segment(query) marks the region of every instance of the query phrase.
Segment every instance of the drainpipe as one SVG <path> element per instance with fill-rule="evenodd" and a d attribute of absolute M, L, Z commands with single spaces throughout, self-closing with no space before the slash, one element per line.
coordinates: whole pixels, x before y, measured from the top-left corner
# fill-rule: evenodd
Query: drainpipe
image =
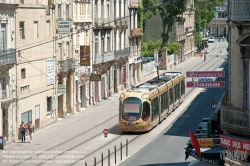
<path fill-rule="evenodd" d="M 16 140 L 16 136 L 18 136 L 18 131 L 19 133 L 18 128 L 19 128 L 18 121 L 18 117 L 19 113 L 18 108 L 18 99 L 17 90 L 18 92 L 17 88 L 18 90 L 17 85 L 17 55 L 16 57 L 16 62 L 15 67 L 16 71 L 15 75 L 15 79 L 16 93 L 16 109 L 15 107 L 16 111 L 16 132 L 15 132 L 16 134 L 14 139 Z M 17 21 L 15 20 L 15 35 L 16 35 L 17 30 L 16 23 Z M 16 15 L 17 11 L 15 11 L 14 14 L 14 20 L 15 18 L 16 19 Z M 16 38 L 17 40 L 17 36 L 15 36 L 15 42 L 16 43 L 17 43 Z M 16 52 L 17 54 L 19 53 L 17 52 Z M 15 46 L 16 48 L 16 45 Z M 17 138 L 18 140 L 18 137 Z"/>

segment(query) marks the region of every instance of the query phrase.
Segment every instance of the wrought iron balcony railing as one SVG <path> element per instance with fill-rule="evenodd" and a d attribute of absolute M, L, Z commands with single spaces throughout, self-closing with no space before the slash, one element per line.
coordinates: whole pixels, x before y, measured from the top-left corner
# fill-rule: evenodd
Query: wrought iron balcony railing
<path fill-rule="evenodd" d="M 115 53 L 115 57 L 118 58 L 128 56 L 130 55 L 130 48 L 128 47 L 126 48 L 119 50 L 121 51 L 116 51 Z"/>
<path fill-rule="evenodd" d="M 16 49 L 9 49 L 5 50 L 0 50 L 0 65 L 5 65 L 16 64 Z"/>
<path fill-rule="evenodd" d="M 95 18 L 94 20 L 96 28 L 97 27 L 109 27 L 113 26 L 114 22 L 113 24 L 113 21 L 111 21 L 111 18 Z"/>
<path fill-rule="evenodd" d="M 226 131 L 229 132 L 246 136 L 250 137 L 250 111 L 245 109 L 238 108 L 222 105 L 221 106 L 220 110 L 221 124 L 221 128 Z"/>
<path fill-rule="evenodd" d="M 76 67 L 75 59 L 66 59 L 68 60 L 58 61 L 58 67 L 59 65 L 58 69 L 59 73 L 65 73 L 69 71 L 73 71 L 77 68 Z"/>
<path fill-rule="evenodd" d="M 136 36 L 140 36 L 143 32 L 142 33 L 142 28 L 135 28 L 131 30 L 131 35 L 129 36 L 133 37 Z"/>
<path fill-rule="evenodd" d="M 250 1 L 248 0 L 233 0 L 233 3 L 231 3 L 231 7 L 230 7 L 232 11 L 231 13 L 231 17 L 232 21 L 249 21 L 250 19 Z"/>
<path fill-rule="evenodd" d="M 95 64 L 99 64 L 103 62 L 103 58 L 101 53 L 97 53 L 96 55 L 95 53 Z"/>
<path fill-rule="evenodd" d="M 103 54 L 103 63 L 114 60 L 115 59 L 115 55 L 113 50 L 112 52 L 110 52 Z"/>

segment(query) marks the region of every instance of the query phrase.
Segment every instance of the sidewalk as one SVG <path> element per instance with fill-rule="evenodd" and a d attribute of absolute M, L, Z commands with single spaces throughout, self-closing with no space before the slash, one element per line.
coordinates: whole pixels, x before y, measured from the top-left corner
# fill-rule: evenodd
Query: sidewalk
<path fill-rule="evenodd" d="M 118 99 L 120 95 L 118 92 L 114 96 L 102 101 L 96 105 L 85 109 L 58 122 L 38 131 L 34 135 L 34 139 L 33 144 L 29 143 L 30 141 L 29 137 L 26 137 L 26 143 L 20 143 L 21 141 L 16 142 L 8 144 L 5 151 L 0 151 L 0 161 L 3 161 L 4 157 L 3 156 L 7 152 L 18 152 L 16 151 L 25 152 L 31 151 L 35 152 L 40 151 L 55 150 L 53 149 L 59 150 L 54 145 L 63 145 L 63 149 L 61 146 L 59 149 L 60 150 L 70 149 L 76 145 L 78 145 L 93 137 L 94 134 L 98 133 L 102 134 L 102 130 L 105 128 L 112 130 L 112 136 L 120 135 L 120 131 L 117 129 L 118 115 L 117 116 L 119 104 Z M 177 65 L 176 70 L 167 70 L 170 71 L 179 71 L 184 72 L 197 65 L 201 63 L 202 59 L 198 60 L 198 59 L 194 57 L 182 63 Z M 104 138 L 95 137 L 97 140 L 92 144 L 81 148 L 87 151 L 91 151 L 95 146 L 99 147 L 98 142 Z M 155 135 L 157 130 L 161 130 L 159 128 L 151 133 L 149 133 L 152 138 L 152 140 Z M 212 47 L 210 46 L 209 54 L 217 47 L 216 44 Z M 155 74 L 142 81 L 146 81 L 151 78 L 156 77 L 157 73 L 153 73 Z M 163 69 L 160 73 L 166 72 Z M 68 139 L 73 141 L 67 142 Z M 198 93 L 199 89 L 196 89 L 197 93 Z M 110 136 L 107 140 L 112 138 Z M 78 137 L 80 139 L 74 139 Z M 100 155 L 99 151 L 97 155 Z"/>

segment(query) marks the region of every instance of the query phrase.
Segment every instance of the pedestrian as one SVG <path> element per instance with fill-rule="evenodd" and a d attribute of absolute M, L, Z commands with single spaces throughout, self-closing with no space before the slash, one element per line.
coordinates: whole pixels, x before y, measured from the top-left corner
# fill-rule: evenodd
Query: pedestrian
<path fill-rule="evenodd" d="M 34 126 L 32 125 L 32 121 L 30 121 L 28 127 L 28 131 L 30 136 L 31 142 L 30 142 L 31 144 L 33 140 Z"/>
<path fill-rule="evenodd" d="M 214 111 L 216 107 L 214 100 L 212 100 L 211 107 L 212 111 Z"/>
<path fill-rule="evenodd" d="M 176 69 L 176 67 L 177 63 L 175 61 L 174 63 L 174 69 Z"/>
<path fill-rule="evenodd" d="M 21 136 L 22 142 L 26 143 L 25 142 L 25 131 L 27 130 L 27 126 L 25 125 L 23 121 L 22 121 L 20 125 Z"/>

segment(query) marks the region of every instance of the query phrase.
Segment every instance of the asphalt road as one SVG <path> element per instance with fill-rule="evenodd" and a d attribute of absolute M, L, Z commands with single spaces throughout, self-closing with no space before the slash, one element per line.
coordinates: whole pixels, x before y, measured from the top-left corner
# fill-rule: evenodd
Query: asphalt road
<path fill-rule="evenodd" d="M 212 98 L 217 102 L 220 100 L 225 90 L 224 88 L 219 88 L 217 89 L 205 89 L 201 92 L 180 117 L 169 126 L 156 138 L 149 144 L 141 149 L 138 153 L 130 157 L 118 166 L 186 166 L 192 161 L 197 160 L 191 157 L 189 157 L 185 162 L 185 150 L 186 144 L 189 139 L 189 129 L 195 130 L 198 125 L 201 121 L 203 117 L 210 117 L 211 111 L 210 106 Z M 218 58 L 226 58 L 226 47 L 221 46 L 217 48 L 214 53 L 207 58 L 217 58 L 218 54 L 220 56 Z M 228 74 L 228 64 L 225 67 L 226 74 L 226 78 L 220 78 L 220 81 L 227 81 L 228 79 L 227 72 Z"/>

